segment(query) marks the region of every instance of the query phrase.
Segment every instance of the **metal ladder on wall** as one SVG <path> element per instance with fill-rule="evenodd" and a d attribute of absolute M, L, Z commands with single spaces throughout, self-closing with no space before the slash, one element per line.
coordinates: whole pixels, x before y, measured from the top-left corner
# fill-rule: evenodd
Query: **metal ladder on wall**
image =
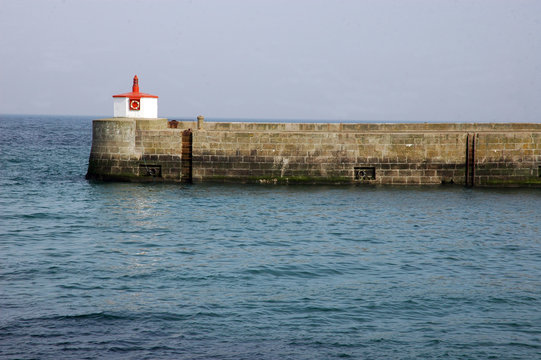
<path fill-rule="evenodd" d="M 182 131 L 182 136 L 181 169 L 181 181 L 185 183 L 192 183 L 192 138 L 193 138 L 191 129 Z"/>
<path fill-rule="evenodd" d="M 465 176 L 465 186 L 469 187 L 473 187 L 475 184 L 475 145 L 477 134 L 469 134 L 468 132 L 466 142 L 466 153 Z"/>

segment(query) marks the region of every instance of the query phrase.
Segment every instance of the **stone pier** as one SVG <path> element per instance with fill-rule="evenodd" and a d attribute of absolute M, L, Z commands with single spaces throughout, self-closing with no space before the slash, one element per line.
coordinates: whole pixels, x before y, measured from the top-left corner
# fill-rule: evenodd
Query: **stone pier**
<path fill-rule="evenodd" d="M 170 122 L 166 119 L 141 119 L 115 118 L 95 120 L 93 124 L 93 139 L 87 178 L 99 180 L 193 182 L 211 181 L 251 183 L 309 183 L 342 184 L 348 183 L 420 185 L 451 183 L 473 186 L 541 186 L 541 124 L 512 123 L 452 124 L 422 123 L 393 124 L 209 122 L 200 117 L 195 121 Z"/>

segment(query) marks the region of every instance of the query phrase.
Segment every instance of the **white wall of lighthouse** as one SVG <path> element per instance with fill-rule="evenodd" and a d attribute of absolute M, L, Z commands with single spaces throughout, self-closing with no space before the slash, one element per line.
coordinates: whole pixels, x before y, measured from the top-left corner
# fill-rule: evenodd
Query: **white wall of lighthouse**
<path fill-rule="evenodd" d="M 154 98 L 142 97 L 140 100 L 140 110 L 130 110 L 129 101 L 130 103 L 130 98 L 126 97 L 115 97 L 113 105 L 114 109 L 113 110 L 114 117 L 141 118 L 158 118 L 158 99 Z"/>

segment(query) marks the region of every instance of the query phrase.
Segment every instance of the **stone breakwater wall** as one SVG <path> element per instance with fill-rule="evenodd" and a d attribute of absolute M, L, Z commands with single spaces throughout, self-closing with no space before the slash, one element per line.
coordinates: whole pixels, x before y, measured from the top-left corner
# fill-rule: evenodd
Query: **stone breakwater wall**
<path fill-rule="evenodd" d="M 89 165 L 88 177 L 109 180 L 219 181 L 269 183 L 359 183 L 382 184 L 432 184 L 451 183 L 480 186 L 541 186 L 541 124 L 508 123 L 502 124 L 374 124 L 266 123 L 178 122 L 173 129 L 166 119 L 151 120 L 115 119 L 94 120 L 93 142 Z"/>
<path fill-rule="evenodd" d="M 88 179 L 123 181 L 151 181 L 160 180 L 176 182 L 181 181 L 182 165 L 182 137 L 178 130 L 168 129 L 168 119 L 153 119 L 149 120 L 124 118 L 94 119 L 93 126 L 92 145 L 87 175 Z"/>

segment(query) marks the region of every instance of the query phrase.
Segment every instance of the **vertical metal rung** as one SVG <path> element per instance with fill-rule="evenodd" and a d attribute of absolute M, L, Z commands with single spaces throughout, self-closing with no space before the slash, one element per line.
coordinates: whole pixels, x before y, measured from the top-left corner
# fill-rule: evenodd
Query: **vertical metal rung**
<path fill-rule="evenodd" d="M 476 134 L 467 134 L 466 149 L 466 153 L 465 176 L 465 185 L 468 187 L 473 187 L 475 184 L 475 150 Z"/>
<path fill-rule="evenodd" d="M 182 159 L 181 172 L 182 170 L 181 178 L 181 182 L 192 183 L 192 140 L 193 138 L 191 129 L 189 129 L 182 132 Z"/>

